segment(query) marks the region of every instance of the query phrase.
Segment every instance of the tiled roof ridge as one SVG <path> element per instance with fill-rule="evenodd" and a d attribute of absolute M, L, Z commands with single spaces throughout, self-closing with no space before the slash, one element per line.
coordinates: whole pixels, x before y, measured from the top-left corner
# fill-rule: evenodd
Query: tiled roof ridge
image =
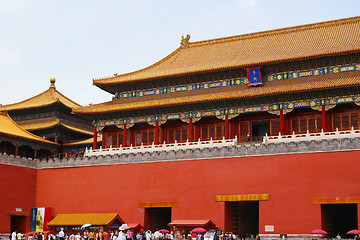
<path fill-rule="evenodd" d="M 193 42 L 189 42 L 189 43 L 186 47 L 194 46 L 199 45 L 207 45 L 217 43 L 232 41 L 246 39 L 268 36 L 281 34 L 294 32 L 299 31 L 303 31 L 311 29 L 327 27 L 328 26 L 341 25 L 356 22 L 360 22 L 360 16 L 355 16 L 357 17 L 353 17 L 333 20 L 308 24 L 301 25 L 282 28 L 276 29 L 257 32 L 251 33 L 232 36 L 212 39 L 200 41 Z"/>
<path fill-rule="evenodd" d="M 19 105 L 28 101 L 36 98 L 42 95 L 47 93 L 47 92 L 52 89 L 48 89 L 34 96 L 19 102 L 3 105 L 0 107 L 0 111 L 1 111 L 1 107 L 6 108 L 8 110 L 13 110 L 8 108 L 9 107 Z M 52 103 L 56 102 L 57 100 L 58 99 L 54 99 Z M 49 105 L 47 104 L 43 106 Z"/>
<path fill-rule="evenodd" d="M 27 131 L 18 124 L 10 117 L 6 111 L 2 112 L 1 110 L 0 113 L 0 114 L 8 118 L 10 122 L 15 125 L 15 126 L 19 128 L 19 130 L 23 132 L 27 135 L 29 135 L 33 137 L 34 138 L 36 139 L 27 138 L 33 140 L 37 139 L 36 140 L 57 145 L 58 145 L 57 143 L 47 140 L 39 136 Z"/>
<path fill-rule="evenodd" d="M 50 121 L 37 121 L 39 122 L 33 121 L 29 121 L 19 122 L 19 125 L 23 126 L 23 128 L 25 128 L 29 130 L 33 130 L 44 129 L 50 128 L 54 126 L 61 125 L 60 119 L 55 117 L 45 119 Z M 30 127 L 29 124 L 48 124 L 48 125 L 40 127 Z"/>
<path fill-rule="evenodd" d="M 124 77 L 138 73 L 144 72 L 157 66 L 163 62 L 165 62 L 169 59 L 174 56 L 182 49 L 188 46 L 181 46 L 179 47 L 171 53 L 169 54 L 165 57 L 147 67 L 134 71 L 118 75 L 117 73 L 112 76 L 100 78 L 94 78 L 93 81 L 93 85 L 94 85 L 98 84 L 95 82 L 98 80 L 104 80 L 117 78 L 119 76 Z"/>
<path fill-rule="evenodd" d="M 19 124 L 26 124 L 37 123 L 48 122 L 49 120 L 53 120 L 53 121 L 57 120 L 61 120 L 58 117 L 52 116 L 50 117 L 49 117 L 38 119 L 33 119 L 18 121 Z"/>
<path fill-rule="evenodd" d="M 322 28 L 330 26 L 342 25 L 356 22 L 360 22 L 360 16 L 353 17 L 340 19 L 314 23 L 302 25 L 283 28 L 252 33 L 237 35 L 228 37 L 218 38 L 200 41 L 194 42 L 189 42 L 185 45 L 179 47 L 174 51 L 162 59 L 147 67 L 134 71 L 122 74 L 115 74 L 112 76 L 101 78 L 93 78 L 93 85 L 101 85 L 114 84 L 113 81 L 118 78 L 122 78 L 147 71 L 151 69 L 156 67 L 174 56 L 184 49 L 217 44 L 227 42 L 249 39 L 282 34 L 287 33 L 291 33 L 297 31 L 305 31 L 311 29 Z M 104 80 L 111 80 L 111 82 L 105 83 Z M 146 79 L 151 79 L 150 77 Z"/>
<path fill-rule="evenodd" d="M 83 106 L 79 104 L 67 97 L 63 94 L 57 90 L 55 88 L 55 91 L 54 89 L 55 93 L 66 99 L 68 101 L 69 101 L 75 105 L 79 106 L 79 107 Z M 60 100 L 58 96 L 57 98 L 60 103 Z"/>
<path fill-rule="evenodd" d="M 73 125 L 68 123 L 60 122 L 59 125 L 65 128 L 81 133 L 89 135 L 93 135 L 93 132 L 88 129 L 85 129 L 77 126 L 73 126 Z"/>
<path fill-rule="evenodd" d="M 5 110 L 15 110 L 31 108 L 32 107 L 24 107 L 16 108 L 16 106 L 20 105 L 27 102 L 28 101 L 41 97 L 42 95 L 49 94 L 50 97 L 51 95 L 51 99 L 48 102 L 41 104 L 35 107 L 42 107 L 50 105 L 56 102 L 59 102 L 70 108 L 73 108 L 69 106 L 61 101 L 60 98 L 61 97 L 65 99 L 75 105 L 79 107 L 81 107 L 81 105 L 75 102 L 61 93 L 55 88 L 53 88 L 51 87 L 46 90 L 34 96 L 19 102 L 5 105 L 0 106 L 0 110 L 4 109 Z M 15 109 L 13 108 L 11 107 L 15 107 Z"/>
<path fill-rule="evenodd" d="M 56 126 L 61 126 L 69 129 L 69 127 L 73 129 L 79 129 L 76 131 L 81 132 L 88 132 L 88 134 L 92 134 L 91 128 L 87 128 L 78 123 L 74 122 L 64 119 L 56 117 L 49 117 L 51 118 L 39 119 L 35 119 L 23 121 L 19 122 L 19 125 L 21 125 L 31 130 L 45 129 L 50 128 Z M 28 126 L 30 125 L 28 124 L 45 124 L 47 123 L 48 125 L 36 128 Z"/>
<path fill-rule="evenodd" d="M 91 137 L 85 138 L 78 140 L 67 143 L 64 143 L 64 146 L 73 146 L 77 145 L 92 144 L 93 142 L 94 137 L 93 136 Z M 98 133 L 97 138 L 97 143 L 102 142 L 102 134 Z"/>

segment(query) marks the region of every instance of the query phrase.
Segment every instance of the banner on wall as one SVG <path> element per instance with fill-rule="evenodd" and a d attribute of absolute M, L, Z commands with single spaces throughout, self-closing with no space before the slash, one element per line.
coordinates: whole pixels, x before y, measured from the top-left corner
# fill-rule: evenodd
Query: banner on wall
<path fill-rule="evenodd" d="M 31 215 L 31 232 L 35 232 L 50 231 L 50 227 L 46 225 L 50 222 L 52 217 L 52 208 L 50 207 L 43 207 L 41 208 L 32 208 Z"/>

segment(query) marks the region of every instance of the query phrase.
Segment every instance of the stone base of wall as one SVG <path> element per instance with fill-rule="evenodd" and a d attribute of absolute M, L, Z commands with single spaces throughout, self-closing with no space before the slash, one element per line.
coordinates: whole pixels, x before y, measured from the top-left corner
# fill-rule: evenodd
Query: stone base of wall
<path fill-rule="evenodd" d="M 10 233 L 0 233 L 0 239 L 3 240 L 9 240 Z"/>

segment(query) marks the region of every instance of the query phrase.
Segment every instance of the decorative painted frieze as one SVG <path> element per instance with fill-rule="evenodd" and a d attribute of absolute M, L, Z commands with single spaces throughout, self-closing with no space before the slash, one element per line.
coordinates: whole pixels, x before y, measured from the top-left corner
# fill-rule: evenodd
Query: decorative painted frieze
<path fill-rule="evenodd" d="M 207 89 L 218 88 L 238 85 L 249 84 L 248 76 L 241 78 L 237 78 L 221 80 L 206 82 L 175 86 L 159 88 L 140 90 L 117 93 L 115 94 L 115 98 L 118 99 L 147 96 L 164 94 L 180 92 L 193 91 Z M 357 71 L 360 70 L 360 63 L 355 63 L 357 64 L 353 64 L 325 67 L 306 70 L 284 72 L 267 75 L 262 75 L 262 82 L 276 81 L 290 79 L 307 77 L 330 74 L 345 72 Z"/>
<path fill-rule="evenodd" d="M 324 105 L 326 111 L 336 106 L 336 104 L 347 103 L 354 103 L 360 105 L 360 94 L 358 95 L 353 95 L 333 97 L 317 99 L 311 99 L 285 102 L 262 105 L 239 107 L 220 109 L 213 109 L 194 112 L 171 113 L 167 114 L 156 115 L 121 119 L 105 120 L 93 122 L 94 126 L 99 127 L 126 124 L 132 125 L 138 123 L 153 123 L 157 121 L 161 124 L 165 123 L 168 120 L 174 120 L 179 119 L 185 122 L 189 122 L 188 119 L 192 118 L 194 122 L 199 120 L 203 117 L 208 117 L 215 116 L 220 119 L 226 119 L 222 116 L 229 115 L 229 119 L 233 118 L 243 113 L 266 112 L 278 114 L 280 109 L 283 109 L 284 114 L 291 112 L 295 108 L 310 107 L 315 110 L 321 110 L 321 106 Z"/>

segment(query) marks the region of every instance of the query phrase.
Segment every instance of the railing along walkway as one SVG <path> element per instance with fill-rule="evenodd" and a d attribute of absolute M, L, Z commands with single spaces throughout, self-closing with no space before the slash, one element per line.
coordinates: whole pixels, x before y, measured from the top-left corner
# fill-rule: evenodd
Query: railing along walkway
<path fill-rule="evenodd" d="M 138 146 L 133 147 L 132 145 L 129 147 L 124 147 L 120 146 L 119 148 L 111 148 L 113 147 L 103 149 L 101 146 L 99 149 L 86 148 L 84 155 L 85 157 L 105 155 L 111 155 L 131 153 L 140 153 L 160 151 L 175 151 L 189 149 L 195 149 L 210 148 L 219 147 L 232 146 L 236 145 L 238 141 L 237 136 L 233 139 L 227 139 L 223 138 L 222 140 L 212 140 L 212 138 L 208 141 L 201 141 L 200 139 L 196 142 L 191 142 L 187 141 L 183 143 L 177 143 L 175 140 L 175 143 L 166 144 L 165 141 L 163 144 L 157 145 L 154 144 L 145 146 L 144 145 Z"/>
<path fill-rule="evenodd" d="M 338 129 L 337 128 L 335 132 L 323 132 L 323 130 L 322 129 L 320 133 L 309 133 L 309 131 L 306 132 L 308 133 L 302 134 L 295 134 L 294 131 L 292 135 L 282 135 L 279 132 L 279 136 L 269 136 L 266 134 L 263 139 L 263 143 L 265 144 L 272 143 L 285 143 L 292 142 L 309 141 L 313 140 L 318 141 L 325 140 L 338 139 L 349 138 L 360 137 L 360 130 L 355 130 L 352 126 L 351 130 L 343 131 L 338 131 Z"/>

